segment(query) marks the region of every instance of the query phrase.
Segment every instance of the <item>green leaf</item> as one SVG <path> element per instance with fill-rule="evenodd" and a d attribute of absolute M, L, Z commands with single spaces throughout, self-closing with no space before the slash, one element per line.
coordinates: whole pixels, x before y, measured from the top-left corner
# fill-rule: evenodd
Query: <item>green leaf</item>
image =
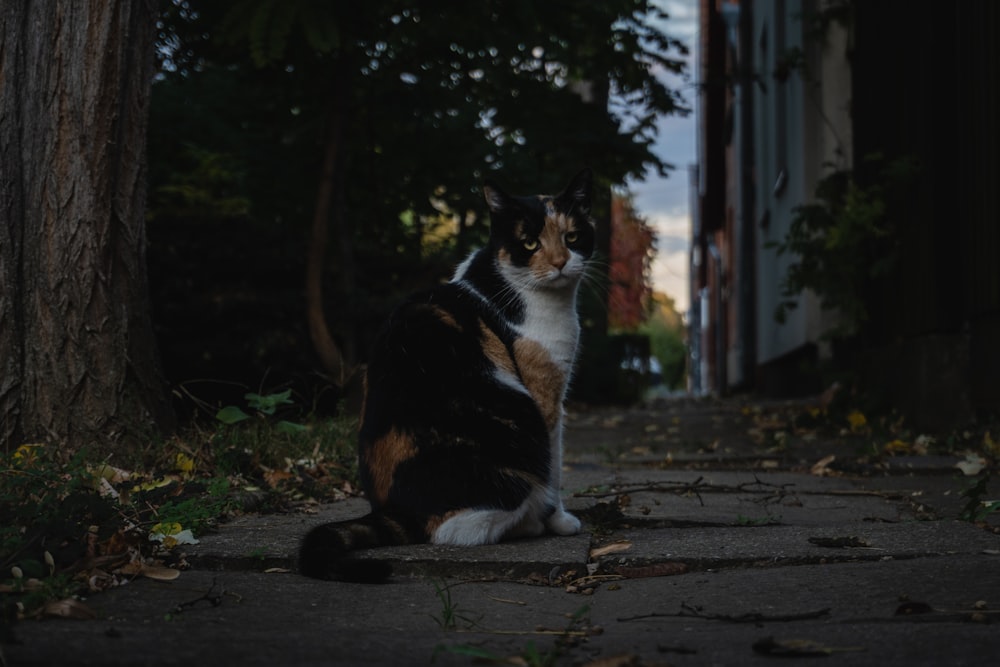
<path fill-rule="evenodd" d="M 304 432 L 308 430 L 306 426 L 301 424 L 282 420 L 275 425 L 275 430 L 279 433 L 292 435 Z"/>
<path fill-rule="evenodd" d="M 250 418 L 250 416 L 236 406 L 226 406 L 218 411 L 216 414 L 216 419 L 227 425 L 235 424 Z"/>
<path fill-rule="evenodd" d="M 273 415 L 279 405 L 294 404 L 290 399 L 291 393 L 291 388 L 282 392 L 274 394 L 262 395 L 251 393 L 246 394 L 245 397 L 250 407 L 266 415 Z"/>

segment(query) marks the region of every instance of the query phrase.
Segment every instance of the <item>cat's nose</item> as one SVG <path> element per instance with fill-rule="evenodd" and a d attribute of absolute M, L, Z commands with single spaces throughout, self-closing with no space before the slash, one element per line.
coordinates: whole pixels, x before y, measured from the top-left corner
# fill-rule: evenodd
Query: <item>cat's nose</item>
<path fill-rule="evenodd" d="M 562 256 L 555 257 L 551 259 L 551 265 L 555 268 L 560 271 L 564 268 L 567 263 L 568 259 L 568 255 Z"/>

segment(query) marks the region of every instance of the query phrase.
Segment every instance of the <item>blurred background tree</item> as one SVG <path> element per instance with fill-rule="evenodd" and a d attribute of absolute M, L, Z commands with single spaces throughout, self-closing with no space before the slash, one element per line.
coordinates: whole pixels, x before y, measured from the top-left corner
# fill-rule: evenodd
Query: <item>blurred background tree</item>
<path fill-rule="evenodd" d="M 176 0 L 166 6 L 157 28 L 161 73 L 154 84 L 149 140 L 150 172 L 149 224 L 151 281 L 165 367 L 175 383 L 206 377 L 247 384 L 298 378 L 316 384 L 345 385 L 381 320 L 404 293 L 446 278 L 458 260 L 487 236 L 488 222 L 478 186 L 489 175 L 516 193 L 556 191 L 581 167 L 589 164 L 599 176 L 598 207 L 604 267 L 610 250 L 610 188 L 652 170 L 665 174 L 671 167 L 650 151 L 658 115 L 687 112 L 678 93 L 666 88 L 656 76 L 657 69 L 682 72 L 685 47 L 652 25 L 666 16 L 647 0 L 458 3 L 444 2 L 315 3 L 308 0 Z M 598 338 L 607 328 L 606 288 L 587 299 L 585 323 Z M 314 377 L 310 370 L 321 366 L 325 377 Z"/>
<path fill-rule="evenodd" d="M 614 330 L 634 332 L 649 314 L 652 291 L 650 273 L 652 261 L 655 255 L 655 233 L 643 218 L 638 215 L 630 198 L 622 195 L 615 195 L 612 200 L 611 225 L 611 243 L 609 273 L 609 325 Z"/>

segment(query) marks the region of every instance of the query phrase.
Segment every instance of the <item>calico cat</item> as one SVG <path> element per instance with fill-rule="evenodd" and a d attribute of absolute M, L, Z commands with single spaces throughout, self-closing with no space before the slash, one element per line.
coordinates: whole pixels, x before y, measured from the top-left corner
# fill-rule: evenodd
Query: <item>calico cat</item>
<path fill-rule="evenodd" d="M 491 229 L 488 244 L 461 263 L 450 282 L 412 296 L 395 310 L 376 339 L 367 371 L 359 437 L 360 478 L 372 511 L 360 519 L 323 524 L 310 530 L 301 544 L 298 569 L 307 576 L 325 579 L 376 581 L 388 576 L 388 567 L 377 562 L 344 558 L 352 549 L 425 542 L 458 545 L 477 545 L 550 532 L 566 536 L 580 531 L 580 521 L 564 509 L 560 494 L 563 428 L 563 403 L 572 373 L 580 330 L 576 310 L 576 293 L 594 248 L 595 232 L 590 213 L 592 174 L 585 169 L 557 196 L 511 197 L 490 181 L 482 188 L 490 211 Z"/>

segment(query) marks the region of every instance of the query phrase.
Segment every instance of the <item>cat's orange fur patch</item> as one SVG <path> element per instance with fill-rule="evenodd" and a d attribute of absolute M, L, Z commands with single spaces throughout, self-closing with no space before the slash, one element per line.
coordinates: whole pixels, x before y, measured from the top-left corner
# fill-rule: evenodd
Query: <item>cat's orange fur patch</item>
<path fill-rule="evenodd" d="M 530 339 L 521 338 L 514 342 L 514 352 L 522 381 L 537 404 L 548 428 L 551 429 L 557 424 L 562 412 L 562 402 L 566 381 L 564 373 L 552 359 L 548 351 L 540 344 Z"/>
<path fill-rule="evenodd" d="M 534 272 L 541 276 L 547 275 L 551 268 L 562 269 L 570 259 L 570 252 L 563 242 L 564 235 L 573 229 L 571 222 L 565 215 L 552 213 L 547 219 L 539 238 L 541 248 L 531 258 L 529 264 Z"/>
<path fill-rule="evenodd" d="M 537 476 L 527 472 L 507 467 L 500 468 L 500 471 L 503 475 L 513 478 L 522 480 L 533 486 L 543 486 L 545 482 Z"/>
<path fill-rule="evenodd" d="M 500 339 L 484 322 L 480 321 L 481 338 L 481 342 L 484 353 L 489 360 L 498 368 L 513 376 L 516 376 L 517 370 L 514 362 L 506 346 Z"/>
<path fill-rule="evenodd" d="M 437 530 L 444 522 L 466 510 L 453 510 L 440 515 L 433 515 L 429 517 L 425 525 L 426 532 L 432 539 Z"/>
<path fill-rule="evenodd" d="M 410 435 L 391 429 L 388 433 L 369 447 L 366 451 L 366 464 L 372 477 L 374 501 L 378 504 L 384 504 L 387 500 L 393 481 L 393 476 L 398 465 L 416 455 L 417 451 Z"/>
<path fill-rule="evenodd" d="M 441 322 L 446 325 L 457 330 L 461 330 L 461 328 L 457 321 L 454 317 L 453 314 L 442 308 L 431 304 L 430 309 Z"/>

